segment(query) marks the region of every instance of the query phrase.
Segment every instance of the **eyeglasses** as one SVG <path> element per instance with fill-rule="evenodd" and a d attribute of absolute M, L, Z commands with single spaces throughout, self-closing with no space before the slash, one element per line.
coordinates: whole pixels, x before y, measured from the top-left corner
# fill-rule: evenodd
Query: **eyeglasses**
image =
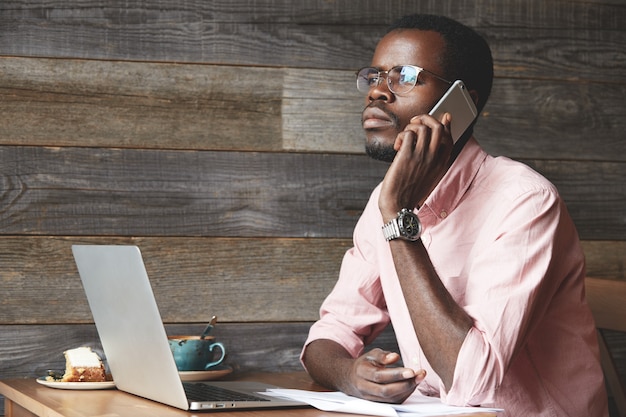
<path fill-rule="evenodd" d="M 386 71 L 381 71 L 374 67 L 366 67 L 361 69 L 356 73 L 357 87 L 358 91 L 365 94 L 369 93 L 371 88 L 379 85 L 382 81 L 383 75 L 387 80 L 387 85 L 390 91 L 394 94 L 406 94 L 417 84 L 420 73 L 425 72 L 442 81 L 451 84 L 453 83 L 429 71 L 417 66 L 409 65 L 401 65 L 392 68 Z"/>

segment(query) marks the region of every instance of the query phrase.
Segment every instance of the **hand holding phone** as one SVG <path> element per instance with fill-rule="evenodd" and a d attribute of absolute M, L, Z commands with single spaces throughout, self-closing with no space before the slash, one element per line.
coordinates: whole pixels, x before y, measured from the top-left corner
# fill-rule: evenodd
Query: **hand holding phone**
<path fill-rule="evenodd" d="M 477 116 L 477 110 L 471 97 L 465 85 L 461 80 L 456 80 L 428 114 L 440 121 L 444 113 L 449 113 L 452 117 L 450 129 L 453 141 L 455 144 L 458 140 L 467 129 Z"/>

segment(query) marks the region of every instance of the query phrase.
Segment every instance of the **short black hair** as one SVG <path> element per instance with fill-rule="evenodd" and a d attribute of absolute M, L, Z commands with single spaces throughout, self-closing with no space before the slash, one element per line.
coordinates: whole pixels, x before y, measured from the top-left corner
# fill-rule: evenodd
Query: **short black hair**
<path fill-rule="evenodd" d="M 479 114 L 484 107 L 491 92 L 493 80 L 493 61 L 490 48 L 485 39 L 473 29 L 447 17 L 427 14 L 415 14 L 401 17 L 389 27 L 387 33 L 400 29 L 413 29 L 437 32 L 442 36 L 446 44 L 446 48 L 441 65 L 446 73 L 441 75 L 450 80 L 460 79 L 465 83 L 469 90 L 476 90 L 479 95 L 477 109 Z"/>

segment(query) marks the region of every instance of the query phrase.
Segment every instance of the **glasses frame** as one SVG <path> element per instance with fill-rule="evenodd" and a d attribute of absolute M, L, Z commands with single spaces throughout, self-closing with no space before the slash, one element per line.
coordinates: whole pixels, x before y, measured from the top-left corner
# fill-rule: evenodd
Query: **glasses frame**
<path fill-rule="evenodd" d="M 451 86 L 454 83 L 436 74 L 421 67 L 413 65 L 397 65 L 388 70 L 383 71 L 375 67 L 368 66 L 360 68 L 355 74 L 357 81 L 357 91 L 367 94 L 371 89 L 380 85 L 383 77 L 387 80 L 387 89 L 394 94 L 399 95 L 406 94 L 412 90 L 418 82 L 420 73 L 423 72 L 427 73 L 435 78 L 444 82 Z M 401 93 L 395 92 L 391 85 L 391 82 L 388 76 L 389 72 L 402 68 L 404 67 L 411 67 L 417 72 L 414 83 L 408 90 Z M 375 70 L 378 74 L 376 83 L 369 86 L 367 91 L 362 91 L 358 89 L 359 81 L 359 74 L 366 69 Z"/>

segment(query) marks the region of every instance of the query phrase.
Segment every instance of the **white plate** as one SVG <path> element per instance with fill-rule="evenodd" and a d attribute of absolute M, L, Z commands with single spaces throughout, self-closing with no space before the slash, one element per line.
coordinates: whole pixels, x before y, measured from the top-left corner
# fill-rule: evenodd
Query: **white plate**
<path fill-rule="evenodd" d="M 110 389 L 115 388 L 115 384 L 113 381 L 95 382 L 74 382 L 52 381 L 46 380 L 46 377 L 41 377 L 35 380 L 42 385 L 52 388 L 71 390 L 93 390 Z"/>
<path fill-rule="evenodd" d="M 182 381 L 204 381 L 217 379 L 229 374 L 233 371 L 231 367 L 223 365 L 218 365 L 205 371 L 178 371 Z"/>

